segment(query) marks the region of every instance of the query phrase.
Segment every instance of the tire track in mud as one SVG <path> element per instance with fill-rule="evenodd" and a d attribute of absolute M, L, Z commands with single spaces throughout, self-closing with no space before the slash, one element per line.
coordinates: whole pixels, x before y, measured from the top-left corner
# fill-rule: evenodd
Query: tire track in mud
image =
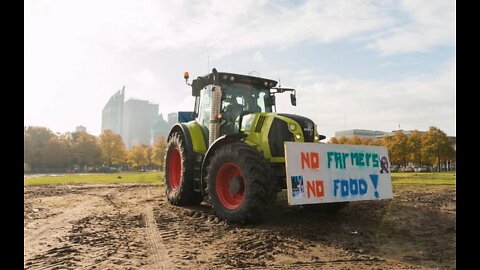
<path fill-rule="evenodd" d="M 153 209 L 159 232 L 176 267 L 186 269 L 236 269 L 240 268 L 253 269 L 318 269 L 324 267 L 360 269 L 370 269 L 378 265 L 384 265 L 384 260 L 367 254 L 356 254 L 344 251 L 343 247 L 330 247 L 330 252 L 334 254 L 339 253 L 338 256 L 332 255 L 321 259 L 316 256 L 317 252 L 325 247 L 313 241 L 298 238 L 290 231 L 286 231 L 281 228 L 272 229 L 267 226 L 230 224 L 215 217 L 210 206 L 201 205 L 194 207 L 175 207 L 166 202 Z M 281 208 L 273 211 L 283 212 Z"/>
<path fill-rule="evenodd" d="M 87 201 L 82 202 L 78 204 L 71 209 L 69 209 L 58 215 L 49 220 L 46 224 L 41 225 L 40 227 L 36 229 L 28 235 L 25 235 L 24 240 L 24 253 L 27 247 L 31 248 L 36 246 L 44 234 L 48 231 L 53 230 L 67 226 L 68 226 L 67 222 L 87 208 L 91 207 L 94 203 L 98 201 L 99 199 L 95 197 Z"/>
<path fill-rule="evenodd" d="M 146 248 L 143 244 L 144 217 L 130 205 L 126 205 L 124 201 L 117 199 L 125 197 L 124 193 L 132 189 L 132 187 L 108 186 L 99 192 L 86 190 L 83 194 L 89 196 L 89 200 L 81 203 L 74 208 L 77 211 L 66 210 L 68 217 L 61 224 L 71 228 L 66 233 L 58 235 L 56 243 L 49 242 L 55 246 L 25 261 L 25 269 L 97 269 L 137 268 L 145 264 L 148 256 L 145 252 Z M 56 228 L 48 227 L 43 230 L 44 233 L 55 231 Z M 100 211 L 96 208 L 92 212 L 89 207 L 94 204 L 102 210 Z"/>
<path fill-rule="evenodd" d="M 274 256 L 278 254 L 285 255 L 293 255 L 297 250 L 305 249 L 300 241 L 287 237 L 275 232 L 250 226 L 240 226 L 229 224 L 215 216 L 211 207 L 203 205 L 189 208 L 176 207 L 166 203 L 154 208 L 154 213 L 158 229 L 170 255 L 174 258 L 176 268 L 193 268 L 197 269 L 228 268 L 232 269 L 257 267 L 261 269 L 270 268 L 275 262 Z"/>
<path fill-rule="evenodd" d="M 120 267 L 131 268 L 139 267 L 146 264 L 146 258 L 148 255 L 144 252 L 146 248 L 142 241 L 143 231 L 145 226 L 143 213 L 138 214 L 138 205 L 131 205 L 127 203 L 128 192 L 135 188 L 134 186 L 117 186 L 113 189 L 115 196 L 110 192 L 101 196 L 104 200 L 113 209 L 91 215 L 75 223 L 72 229 L 72 233 L 69 237 L 70 241 L 76 243 L 81 244 L 83 248 L 94 252 L 87 252 L 89 255 L 88 266 L 94 268 L 116 268 Z"/>
<path fill-rule="evenodd" d="M 146 206 L 144 215 L 145 219 L 145 230 L 148 243 L 150 248 L 152 252 L 153 260 L 153 264 L 152 268 L 157 269 L 172 269 L 173 265 L 170 260 L 161 236 L 158 231 L 151 204 L 150 203 Z M 150 188 L 147 188 L 147 200 L 150 200 L 151 196 L 150 192 Z"/>
<path fill-rule="evenodd" d="M 101 187 L 80 186 L 27 189 L 25 195 L 28 212 L 34 207 L 42 209 L 34 214 L 36 219 L 25 219 L 28 226 L 41 222 L 45 226 L 55 223 L 53 227 L 41 227 L 33 235 L 25 228 L 25 237 L 40 248 L 27 256 L 24 269 L 247 269 L 439 269 L 454 268 L 455 251 L 446 239 L 438 237 L 443 234 L 455 236 L 455 224 L 453 215 L 442 216 L 438 213 L 413 207 L 420 202 L 422 192 L 417 191 L 405 193 L 401 198 L 390 202 L 395 207 L 386 212 L 387 204 L 359 203 L 336 216 L 331 216 L 288 207 L 285 202 L 276 202 L 271 211 L 265 213 L 265 222 L 251 225 L 231 224 L 216 217 L 210 205 L 203 204 L 193 207 L 179 207 L 171 205 L 163 195 L 163 187 L 132 185 L 112 185 Z M 448 196 L 434 193 L 424 202 L 428 207 L 438 209 L 443 206 L 456 209 L 451 191 Z M 385 246 L 388 240 L 390 245 L 412 243 L 421 249 L 409 250 L 394 257 L 392 246 Z M 81 211 L 82 203 L 86 203 L 82 212 L 62 221 L 60 211 Z M 39 200 L 49 196 L 48 201 L 61 207 L 39 207 Z M 434 264 L 437 255 L 445 257 L 446 262 Z M 381 230 L 377 228 L 380 221 L 385 222 L 385 229 Z M 394 217 L 400 217 L 408 222 L 399 223 Z M 437 197 L 446 198 L 445 202 L 439 203 Z M 59 228 L 63 223 L 67 227 Z M 59 203 L 63 199 L 68 201 Z M 424 255 L 417 255 L 422 251 Z"/>
<path fill-rule="evenodd" d="M 24 262 L 24 268 L 27 269 L 33 268 L 38 269 L 75 269 L 75 258 L 80 252 L 79 250 L 61 238 L 65 238 L 65 234 L 62 230 L 72 226 L 71 223 L 76 219 L 83 216 L 87 209 L 89 209 L 101 200 L 98 196 L 92 196 L 87 200 L 79 203 L 71 208 L 66 209 L 66 210 L 49 220 L 48 223 L 42 225 L 34 231 L 24 236 L 24 259 L 26 254 L 38 249 L 46 237 L 51 238 L 54 236 L 62 245 L 54 247 L 50 245 L 46 246 L 51 248 L 25 261 Z M 70 262 L 65 263 L 65 259 Z"/>

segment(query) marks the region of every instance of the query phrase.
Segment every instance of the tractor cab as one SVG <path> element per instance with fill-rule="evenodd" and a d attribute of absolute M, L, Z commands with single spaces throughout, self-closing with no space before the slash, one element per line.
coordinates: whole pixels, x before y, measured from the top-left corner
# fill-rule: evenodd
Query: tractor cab
<path fill-rule="evenodd" d="M 233 134 L 240 132 L 241 123 L 244 116 L 254 113 L 270 113 L 275 111 L 275 94 L 287 91 L 292 91 L 291 97 L 292 105 L 296 105 L 295 89 L 291 89 L 274 87 L 278 84 L 273 80 L 250 76 L 230 73 L 219 73 L 214 69 L 212 73 L 194 79 L 191 84 L 188 83 L 189 73 L 184 74 L 187 84 L 192 85 L 192 96 L 195 96 L 195 104 L 193 116 L 199 122 L 202 127 L 204 135 L 208 136 L 210 127 L 211 121 L 217 122 L 219 126 L 219 135 Z M 212 98 L 212 94 L 216 89 L 221 91 L 220 98 Z M 218 113 L 211 113 L 218 109 Z"/>

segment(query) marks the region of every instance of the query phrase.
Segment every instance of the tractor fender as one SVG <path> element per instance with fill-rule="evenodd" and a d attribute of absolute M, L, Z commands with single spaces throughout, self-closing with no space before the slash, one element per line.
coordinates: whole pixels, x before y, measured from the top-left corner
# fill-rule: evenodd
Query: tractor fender
<path fill-rule="evenodd" d="M 208 149 L 203 159 L 202 163 L 201 176 L 200 178 L 203 183 L 203 180 L 206 175 L 206 167 L 208 163 L 209 158 L 211 158 L 218 148 L 226 144 L 230 143 L 237 142 L 246 137 L 246 135 L 242 133 L 237 133 L 233 134 L 230 134 L 224 135 L 215 140 L 212 144 Z"/>
<path fill-rule="evenodd" d="M 172 128 L 168 136 L 167 142 L 175 133 L 179 133 L 183 135 L 185 142 L 185 149 L 190 160 L 193 160 L 194 157 L 192 140 L 190 132 L 186 124 L 182 123 L 176 123 Z"/>

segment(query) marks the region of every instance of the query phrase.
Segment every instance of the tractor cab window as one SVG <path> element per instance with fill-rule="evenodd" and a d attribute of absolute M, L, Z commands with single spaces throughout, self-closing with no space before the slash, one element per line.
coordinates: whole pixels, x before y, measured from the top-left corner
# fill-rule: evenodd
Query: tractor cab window
<path fill-rule="evenodd" d="M 256 97 L 255 101 L 261 112 L 272 112 L 272 110 L 271 105 L 268 105 L 269 100 L 270 96 L 268 91 L 259 91 L 258 96 L 259 97 Z"/>
<path fill-rule="evenodd" d="M 243 96 L 237 96 L 229 94 L 228 93 L 222 103 L 221 111 L 224 118 L 227 122 L 231 122 L 231 123 L 235 122 L 235 119 L 239 116 L 242 111 L 246 109 L 246 104 L 245 100 Z"/>
<path fill-rule="evenodd" d="M 221 128 L 221 134 L 229 134 L 234 133 L 238 126 L 239 117 L 242 113 L 271 112 L 271 105 L 269 105 L 269 90 L 265 89 L 258 89 L 251 85 L 240 83 L 234 83 L 232 84 L 222 86 L 222 98 L 221 111 L 222 117 L 225 121 Z"/>
<path fill-rule="evenodd" d="M 197 109 L 199 110 L 198 114 L 198 118 L 197 118 L 200 125 L 209 128 L 210 116 L 211 107 L 210 109 L 211 95 L 211 93 L 212 85 L 209 85 L 207 86 L 201 90 L 202 92 L 200 96 L 199 108 Z"/>
<path fill-rule="evenodd" d="M 223 99 L 221 109 L 222 112 L 229 114 L 229 112 L 234 113 L 234 119 L 239 116 L 242 111 L 251 112 L 271 112 L 271 106 L 268 102 L 269 94 L 269 90 L 265 89 L 258 89 L 251 85 L 240 83 L 233 83 L 235 84 L 227 85 L 222 87 L 223 95 Z"/>

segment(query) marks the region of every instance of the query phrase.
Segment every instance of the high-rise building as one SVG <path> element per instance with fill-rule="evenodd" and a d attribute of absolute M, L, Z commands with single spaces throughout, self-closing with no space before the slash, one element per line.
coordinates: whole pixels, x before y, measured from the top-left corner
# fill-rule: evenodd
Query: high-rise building
<path fill-rule="evenodd" d="M 164 119 L 162 114 L 160 114 L 154 121 L 152 128 L 152 133 L 151 140 L 152 146 L 156 141 L 156 140 L 162 137 L 166 138 L 167 137 L 170 130 L 170 126 L 168 122 Z"/>
<path fill-rule="evenodd" d="M 162 114 L 158 115 L 159 109 L 159 105 L 145 100 L 141 100 L 132 98 L 124 102 L 125 96 L 125 86 L 118 91 L 109 99 L 102 112 L 102 130 L 109 129 L 121 136 L 128 150 L 135 145 L 153 145 L 158 137 L 167 137 L 172 125 L 164 119 Z M 172 116 L 168 115 L 169 119 L 176 122 L 177 115 L 175 112 Z"/>
<path fill-rule="evenodd" d="M 80 125 L 76 127 L 75 131 L 78 132 L 86 132 L 86 127 Z"/>
<path fill-rule="evenodd" d="M 170 128 L 174 126 L 173 125 L 177 123 L 178 121 L 178 113 L 176 112 L 172 112 L 174 113 L 169 113 L 167 117 L 168 124 Z"/>
<path fill-rule="evenodd" d="M 128 99 L 123 106 L 123 128 L 122 137 L 128 150 L 135 145 L 151 145 L 152 130 L 154 122 L 158 117 L 159 105 L 145 100 L 133 99 Z"/>
<path fill-rule="evenodd" d="M 101 131 L 106 130 L 104 129 L 109 129 L 115 133 L 122 135 L 123 129 L 123 118 L 124 110 L 123 112 L 124 100 L 124 95 L 125 85 L 121 90 L 117 91 L 109 100 L 105 106 L 102 111 L 102 126 Z"/>

